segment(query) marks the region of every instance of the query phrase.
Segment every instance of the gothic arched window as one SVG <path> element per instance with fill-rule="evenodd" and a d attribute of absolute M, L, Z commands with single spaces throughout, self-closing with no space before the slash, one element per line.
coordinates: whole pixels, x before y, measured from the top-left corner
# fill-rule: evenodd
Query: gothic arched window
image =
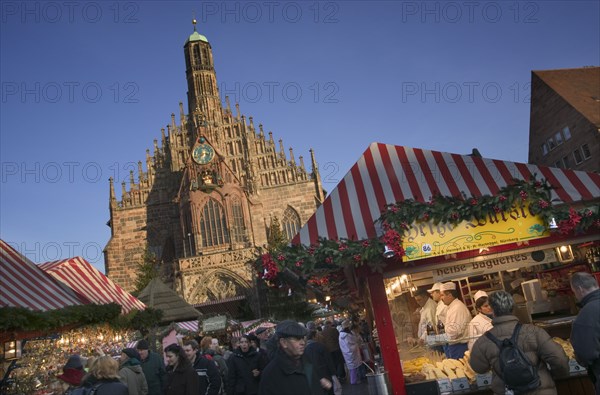
<path fill-rule="evenodd" d="M 229 237 L 225 215 L 222 205 L 211 197 L 203 208 L 200 220 L 200 231 L 202 238 L 202 247 L 210 247 L 229 243 Z"/>
<path fill-rule="evenodd" d="M 288 240 L 290 240 L 297 234 L 300 229 L 300 218 L 297 212 L 293 208 L 289 207 L 285 210 L 283 215 L 282 222 L 282 227 L 285 234 Z"/>
<path fill-rule="evenodd" d="M 232 238 L 234 242 L 245 242 L 245 226 L 242 205 L 240 200 L 237 196 L 232 199 L 232 203 L 231 207 L 232 209 L 231 213 L 232 221 Z"/>

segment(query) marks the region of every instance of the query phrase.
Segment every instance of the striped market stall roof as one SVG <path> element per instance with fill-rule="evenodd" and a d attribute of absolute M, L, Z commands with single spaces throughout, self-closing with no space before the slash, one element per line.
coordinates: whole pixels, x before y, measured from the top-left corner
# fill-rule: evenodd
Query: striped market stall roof
<path fill-rule="evenodd" d="M 50 274 L 56 279 L 65 284 L 91 303 L 99 304 L 116 303 L 122 306 L 122 313 L 125 314 L 134 309 L 143 310 L 147 307 L 142 302 L 124 290 L 95 268 L 82 257 L 74 257 L 74 258 L 44 263 L 39 267 Z"/>
<path fill-rule="evenodd" d="M 75 293 L 65 287 L 4 241 L 0 239 L 0 307 L 21 307 L 41 311 L 45 311 L 63 308 L 69 306 L 86 304 Z"/>
<path fill-rule="evenodd" d="M 539 179 L 544 178 L 554 187 L 552 198 L 563 203 L 568 203 L 593 200 L 600 198 L 600 174 L 497 160 L 379 143 L 372 143 L 294 238 L 293 243 L 308 245 L 317 242 L 318 238 L 337 239 L 343 238 L 361 240 L 375 237 L 381 233 L 375 223 L 386 205 L 409 199 L 425 202 L 434 195 L 457 196 L 463 193 L 467 196 L 494 195 L 501 188 L 512 183 L 513 178 L 527 180 L 535 173 Z"/>
<path fill-rule="evenodd" d="M 198 332 L 198 320 L 191 320 L 193 321 L 177 322 L 176 324 L 179 328 L 193 332 Z"/>

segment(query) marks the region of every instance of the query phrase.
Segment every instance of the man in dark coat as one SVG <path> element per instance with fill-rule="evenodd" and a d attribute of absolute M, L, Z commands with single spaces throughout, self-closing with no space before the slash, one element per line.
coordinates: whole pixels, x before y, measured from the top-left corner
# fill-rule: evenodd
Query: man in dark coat
<path fill-rule="evenodd" d="M 222 387 L 221 377 L 217 365 L 213 360 L 209 360 L 200 353 L 199 344 L 194 340 L 188 340 L 183 343 L 183 348 L 188 358 L 199 378 L 200 388 L 199 395 L 218 395 Z"/>
<path fill-rule="evenodd" d="M 148 385 L 148 395 L 163 395 L 163 388 L 166 372 L 164 363 L 161 357 L 157 353 L 149 351 L 149 343 L 143 339 L 137 342 L 136 348 L 141 358 L 141 366 Z"/>
<path fill-rule="evenodd" d="M 311 321 L 306 324 L 307 334 L 305 350 L 304 355 L 316 366 L 319 377 L 323 377 L 331 380 L 334 385 L 337 378 L 336 373 L 336 369 L 330 354 L 325 346 L 316 340 L 317 334 L 316 324 Z M 333 395 L 333 386 L 326 394 Z"/>
<path fill-rule="evenodd" d="M 227 361 L 228 371 L 226 390 L 227 395 L 255 395 L 258 393 L 259 383 L 263 376 L 263 371 L 266 365 L 264 358 L 259 354 L 255 348 L 251 347 L 248 335 L 244 335 L 240 339 L 238 348 L 234 350 L 232 354 Z"/>
<path fill-rule="evenodd" d="M 317 338 L 318 341 L 325 345 L 331 356 L 336 370 L 337 377 L 342 380 L 345 379 L 345 366 L 344 368 L 345 361 L 339 345 L 339 332 L 332 321 L 326 321 L 323 329 Z"/>
<path fill-rule="evenodd" d="M 305 337 L 307 333 L 306 329 L 294 321 L 287 320 L 278 324 L 274 335 L 277 339 L 278 347 L 274 358 L 265 368 L 259 389 L 259 395 L 324 395 L 333 387 L 330 379 L 321 376 L 317 367 L 304 353 L 306 342 Z"/>
<path fill-rule="evenodd" d="M 590 274 L 583 272 L 573 273 L 570 281 L 573 292 L 582 308 L 572 326 L 571 340 L 577 361 L 583 366 L 587 368 L 589 376 L 595 384 L 595 391 L 596 395 L 600 395 L 600 291 L 597 280 Z"/>

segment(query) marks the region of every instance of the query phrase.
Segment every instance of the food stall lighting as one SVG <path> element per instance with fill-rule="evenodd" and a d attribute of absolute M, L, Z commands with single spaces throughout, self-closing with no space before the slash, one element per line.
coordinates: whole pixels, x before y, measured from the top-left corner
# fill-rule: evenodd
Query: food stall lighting
<path fill-rule="evenodd" d="M 326 302 L 328 302 L 332 299 L 331 298 L 330 296 L 326 296 L 325 299 Z"/>
<path fill-rule="evenodd" d="M 12 340 L 14 341 L 9 341 L 4 343 L 4 359 L 7 360 L 11 360 L 21 358 L 22 352 L 22 344 L 20 340 Z"/>
<path fill-rule="evenodd" d="M 564 246 L 557 247 L 556 250 L 557 256 L 559 261 L 562 262 L 570 262 L 574 260 L 574 256 L 570 245 L 562 245 Z"/>
<path fill-rule="evenodd" d="M 386 258 L 391 258 L 395 256 L 396 255 L 394 251 L 387 245 L 385 245 L 383 255 Z"/>
<path fill-rule="evenodd" d="M 408 280 L 408 276 L 405 274 L 403 274 L 400 278 L 400 284 L 406 283 Z"/>

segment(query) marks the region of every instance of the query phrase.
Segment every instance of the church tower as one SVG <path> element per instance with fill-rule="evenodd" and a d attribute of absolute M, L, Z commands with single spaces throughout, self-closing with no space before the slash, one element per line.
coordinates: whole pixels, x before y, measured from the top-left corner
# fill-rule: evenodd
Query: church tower
<path fill-rule="evenodd" d="M 312 171 L 307 170 L 302 156 L 295 157 L 293 149 L 286 150 L 282 139 L 275 140 L 272 132 L 264 130 L 262 124 L 255 126 L 253 117 L 243 115 L 237 102 L 234 115 L 227 96 L 223 107 L 220 99 L 214 66 L 212 49 L 206 37 L 198 33 L 194 22 L 194 30 L 184 44 L 184 51 L 188 89 L 188 115 L 184 111 L 183 103 L 179 103 L 179 123 L 173 112 L 166 127 L 160 129 L 160 139 L 153 140 L 153 150 L 146 149 L 145 172 L 142 162 L 138 161 L 137 178 L 132 170 L 125 180 L 109 180 L 109 200 L 111 237 L 104 251 L 106 274 L 127 291 L 133 290 L 138 268 L 146 248 L 160 260 L 166 281 L 187 301 L 201 308 L 202 304 L 218 305 L 220 301 L 243 299 L 252 293 L 257 275 L 248 263 L 255 258 L 257 248 L 267 244 L 269 227 L 273 218 L 277 217 L 288 240 L 292 238 L 325 198 L 314 152 L 310 150 Z"/>
<path fill-rule="evenodd" d="M 197 21 L 193 19 L 194 31 L 185 42 L 184 48 L 186 67 L 186 76 L 188 88 L 188 113 L 198 117 L 204 117 L 205 121 L 213 125 L 221 122 L 222 113 L 216 76 L 213 59 L 212 48 L 206 37 L 200 34 L 196 30 L 196 25 Z"/>

